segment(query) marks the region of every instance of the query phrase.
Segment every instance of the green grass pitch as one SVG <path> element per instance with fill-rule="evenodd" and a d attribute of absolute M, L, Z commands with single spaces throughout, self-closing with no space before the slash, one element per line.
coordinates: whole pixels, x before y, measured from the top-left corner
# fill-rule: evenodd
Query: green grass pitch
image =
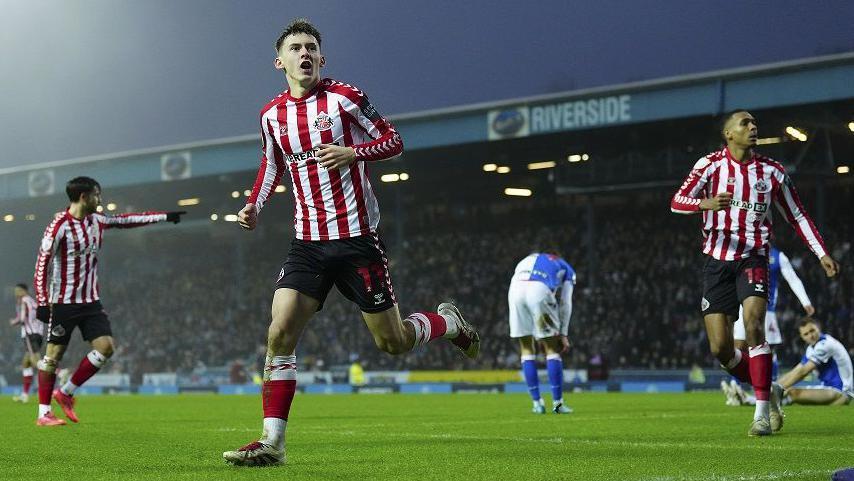
<path fill-rule="evenodd" d="M 77 406 L 82 423 L 59 428 L 38 428 L 34 425 L 35 403 L 15 404 L 7 397 L 0 397 L 0 480 L 78 479 L 83 480 L 224 480 L 377 479 L 556 480 L 560 479 L 642 481 L 711 480 L 827 480 L 835 469 L 854 464 L 854 408 L 788 406 L 784 431 L 769 438 L 749 438 L 746 434 L 753 409 L 727 407 L 718 393 L 656 394 L 585 393 L 567 397 L 577 412 L 567 416 L 531 414 L 527 395 L 485 394 L 415 395 L 298 395 L 293 406 L 287 438 L 288 465 L 275 468 L 238 468 L 225 465 L 220 454 L 257 438 L 260 430 L 260 397 L 251 396 L 193 395 L 169 396 L 81 396 Z"/>

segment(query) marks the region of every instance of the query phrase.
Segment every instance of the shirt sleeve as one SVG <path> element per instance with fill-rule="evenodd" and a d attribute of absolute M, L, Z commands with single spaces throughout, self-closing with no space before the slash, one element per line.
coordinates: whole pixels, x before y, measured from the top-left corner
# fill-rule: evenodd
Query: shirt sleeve
<path fill-rule="evenodd" d="M 374 140 L 364 143 L 351 146 L 356 154 L 356 160 L 367 161 L 378 161 L 389 160 L 399 156 L 403 151 L 403 140 L 392 124 L 376 110 L 364 93 L 354 87 L 344 84 L 337 86 L 336 91 L 343 94 L 345 100 L 342 105 L 346 114 L 366 132 Z"/>
<path fill-rule="evenodd" d="M 783 173 L 784 178 L 775 194 L 776 204 L 778 208 L 788 221 L 794 228 L 801 239 L 807 246 L 819 259 L 823 257 L 827 254 L 823 239 L 803 207 L 793 183 L 788 175 Z"/>
<path fill-rule="evenodd" d="M 107 228 L 132 228 L 139 227 L 166 220 L 166 212 L 152 211 L 147 212 L 131 213 L 112 215 L 95 214 L 99 222 Z"/>
<path fill-rule="evenodd" d="M 282 153 L 278 148 L 272 136 L 272 127 L 262 114 L 260 131 L 262 148 L 260 164 L 252 190 L 247 202 L 255 205 L 257 213 L 261 210 L 277 187 L 285 170 L 284 159 Z"/>
<path fill-rule="evenodd" d="M 561 332 L 564 336 L 568 335 L 568 330 L 572 312 L 572 298 L 574 287 L 575 276 L 573 274 L 571 282 L 569 278 L 562 284 L 561 291 L 561 295 L 559 307 L 560 325 Z"/>
<path fill-rule="evenodd" d="M 827 363 L 832 356 L 832 354 L 825 343 L 820 340 L 814 347 L 812 351 L 809 356 L 805 356 L 809 362 L 811 361 L 818 365 L 823 365 Z"/>
<path fill-rule="evenodd" d="M 66 225 L 64 216 L 57 216 L 47 227 L 45 231 L 39 247 L 35 269 L 33 284 L 36 296 L 36 300 L 39 306 L 46 306 L 49 302 L 49 282 L 51 266 L 51 260 L 58 247 L 58 243 L 59 233 L 64 225 Z"/>
<path fill-rule="evenodd" d="M 681 214 L 691 214 L 700 212 L 700 203 L 704 199 L 698 196 L 708 182 L 709 174 L 712 164 L 707 158 L 701 158 L 695 165 L 681 186 L 674 195 L 671 201 L 671 212 Z"/>
<path fill-rule="evenodd" d="M 781 273 L 786 280 L 791 289 L 799 300 L 802 306 L 811 305 L 811 302 L 806 292 L 803 284 L 794 269 L 789 259 L 784 253 L 780 252 L 779 254 L 779 258 Z"/>

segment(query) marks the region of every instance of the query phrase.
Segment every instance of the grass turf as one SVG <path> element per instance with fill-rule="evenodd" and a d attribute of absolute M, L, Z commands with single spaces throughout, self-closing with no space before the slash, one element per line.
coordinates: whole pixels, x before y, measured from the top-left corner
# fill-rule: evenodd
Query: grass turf
<path fill-rule="evenodd" d="M 498 394 L 406 395 L 297 395 L 288 429 L 288 465 L 275 468 L 237 468 L 225 465 L 220 454 L 257 438 L 260 430 L 260 398 L 255 396 L 193 395 L 169 396 L 81 396 L 77 410 L 83 422 L 59 428 L 37 428 L 34 424 L 36 406 L 32 398 L 29 405 L 13 404 L 9 397 L 0 397 L 0 480 L 34 480 L 59 476 L 64 479 L 106 480 L 201 479 L 207 480 L 304 479 L 468 479 L 673 481 L 678 480 L 827 480 L 835 469 L 854 464 L 854 413 L 850 407 L 788 407 L 784 431 L 769 438 L 750 438 L 746 435 L 753 408 L 727 408 L 718 393 L 656 394 L 583 393 L 567 397 L 577 412 L 564 416 L 531 414 L 528 396 Z"/>

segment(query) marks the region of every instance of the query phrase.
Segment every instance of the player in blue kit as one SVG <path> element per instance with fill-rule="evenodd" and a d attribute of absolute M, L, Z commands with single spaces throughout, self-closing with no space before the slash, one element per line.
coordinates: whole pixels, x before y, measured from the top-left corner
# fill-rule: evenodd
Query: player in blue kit
<path fill-rule="evenodd" d="M 563 401 L 563 363 L 561 355 L 569 350 L 568 330 L 572 309 L 572 296 L 576 280 L 575 270 L 567 262 L 556 254 L 532 253 L 517 264 L 508 292 L 510 332 L 511 338 L 518 339 L 520 348 L 522 369 L 533 403 L 533 413 L 545 414 L 545 407 L 539 391 L 539 380 L 535 360 L 535 340 L 540 341 L 546 352 L 548 378 L 553 398 L 552 411 L 556 414 L 565 414 L 573 412 Z"/>
<path fill-rule="evenodd" d="M 780 378 L 772 388 L 780 394 L 784 394 L 786 401 L 797 404 L 828 405 L 849 404 L 854 396 L 854 369 L 848 352 L 843 344 L 828 334 L 822 333 L 817 321 L 807 316 L 800 322 L 799 329 L 800 338 L 808 345 L 800 363 Z M 813 371 L 816 371 L 821 385 L 797 388 L 793 386 Z M 783 395 L 777 397 L 783 400 Z"/>

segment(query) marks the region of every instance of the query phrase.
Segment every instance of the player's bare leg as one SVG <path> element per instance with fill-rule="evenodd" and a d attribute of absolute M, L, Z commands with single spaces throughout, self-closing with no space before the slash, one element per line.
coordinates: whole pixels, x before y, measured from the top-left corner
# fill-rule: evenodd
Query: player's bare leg
<path fill-rule="evenodd" d="M 845 405 L 851 403 L 851 397 L 840 392 L 830 389 L 811 389 L 791 388 L 786 390 L 786 394 L 791 400 L 792 404 L 813 405 Z"/>
<path fill-rule="evenodd" d="M 53 392 L 53 397 L 58 403 L 69 420 L 76 423 L 79 419 L 74 409 L 75 400 L 73 396 L 77 389 L 98 372 L 106 363 L 113 354 L 114 350 L 114 342 L 112 336 L 100 336 L 91 341 L 92 350 L 82 359 L 78 367 L 69 379 L 64 385 Z"/>
<path fill-rule="evenodd" d="M 384 311 L 373 313 L 363 312 L 363 318 L 373 337 L 378 348 L 390 354 L 401 354 L 439 338 L 447 339 L 468 357 L 474 359 L 479 355 L 480 338 L 474 327 L 466 321 L 456 306 L 449 302 L 438 305 L 437 312 L 418 312 L 411 314 L 405 319 L 401 319 L 397 304 Z"/>
<path fill-rule="evenodd" d="M 524 336 L 517 339 L 519 342 L 522 371 L 533 403 L 532 412 L 535 414 L 545 414 L 546 410 L 540 393 L 538 371 L 536 365 L 536 348 L 533 336 Z"/>
<path fill-rule="evenodd" d="M 547 362 L 547 372 L 552 394 L 553 402 L 552 412 L 556 414 L 568 414 L 574 411 L 563 403 L 563 370 L 562 353 L 568 351 L 568 341 L 565 345 L 563 336 L 554 336 L 545 338 L 541 342 L 545 349 Z"/>
<path fill-rule="evenodd" d="M 28 352 L 24 354 L 21 362 L 22 382 L 22 390 L 20 395 L 12 397 L 14 402 L 28 403 L 30 390 L 34 376 L 34 370 L 37 366 L 38 360 L 38 354 L 33 351 L 27 339 L 26 342 Z"/>
<path fill-rule="evenodd" d="M 38 379 L 39 383 L 38 390 L 39 404 L 36 424 L 39 426 L 58 426 L 67 424 L 64 420 L 56 418 L 51 410 L 51 399 L 56 377 L 56 369 L 66 350 L 66 346 L 52 343 L 47 343 L 45 355 L 42 360 L 38 361 Z"/>
<path fill-rule="evenodd" d="M 295 350 L 299 339 L 306 325 L 319 307 L 319 301 L 294 289 L 280 288 L 275 291 L 272 306 L 272 320 L 268 330 L 267 349 L 262 397 L 264 415 L 262 437 L 257 441 L 248 444 L 236 450 L 223 452 L 223 457 L 226 462 L 238 466 L 268 466 L 284 464 L 286 460 L 285 453 L 285 434 L 289 412 L 296 389 L 296 361 Z"/>
<path fill-rule="evenodd" d="M 754 417 L 754 422 L 749 432 L 750 435 L 760 436 L 767 435 L 773 430 L 779 430 L 782 426 L 782 415 L 778 409 L 777 403 L 771 403 L 772 352 L 765 339 L 764 327 L 767 301 L 764 297 L 752 296 L 743 300 L 743 314 L 748 350 L 750 375 L 756 401 Z M 772 410 L 774 414 L 773 424 L 771 416 Z"/>

